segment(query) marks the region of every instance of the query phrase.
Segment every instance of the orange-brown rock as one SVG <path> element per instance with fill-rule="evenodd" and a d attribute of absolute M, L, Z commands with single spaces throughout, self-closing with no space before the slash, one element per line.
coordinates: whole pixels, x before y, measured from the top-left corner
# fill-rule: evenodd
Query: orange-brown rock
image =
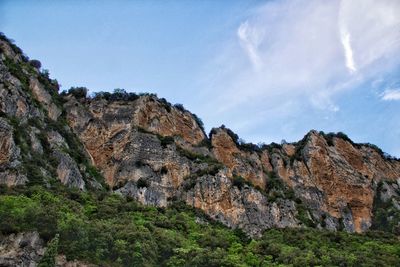
<path fill-rule="evenodd" d="M 259 236 L 263 230 L 273 227 L 300 227 L 306 225 L 335 230 L 343 228 L 348 231 L 362 232 L 370 228 L 375 216 L 376 205 L 383 202 L 400 211 L 400 160 L 390 158 L 372 144 L 355 144 L 343 134 L 324 134 L 312 130 L 299 142 L 258 146 L 241 142 L 237 135 L 225 127 L 213 129 L 207 138 L 197 117 L 179 105 L 174 106 L 152 94 L 104 94 L 99 97 L 89 98 L 73 93 L 55 95 L 58 88 L 56 82 L 29 64 L 27 58 L 3 36 L 0 40 L 0 183 L 10 186 L 21 185 L 31 182 L 47 184 L 54 178 L 59 179 L 65 185 L 83 190 L 102 187 L 99 176 L 90 164 L 95 165 L 103 174 L 105 181 L 114 191 L 133 198 L 145 204 L 164 207 L 176 199 L 200 209 L 213 218 L 233 228 L 240 227 L 253 236 Z"/>
<path fill-rule="evenodd" d="M 264 157 L 260 157 L 256 152 L 248 152 L 240 150 L 225 128 L 219 128 L 217 129 L 213 129 L 211 137 L 212 151 L 216 158 L 218 160 L 226 166 L 227 166 L 230 171 L 230 175 L 236 175 L 241 176 L 255 185 L 265 189 L 267 176 L 264 171 L 263 166 L 263 162 L 265 166 L 266 171 L 271 168 L 268 161 L 268 155 L 264 153 Z"/>
<path fill-rule="evenodd" d="M 275 160 L 274 167 L 279 176 L 298 192 L 314 192 L 310 194 L 298 193 L 298 195 L 308 201 L 309 205 L 318 207 L 319 211 L 324 211 L 336 218 L 351 217 L 347 226 L 347 230 L 360 232 L 370 228 L 376 183 L 382 180 L 394 180 L 399 178 L 400 168 L 400 161 L 385 160 L 376 150 L 366 146 L 354 147 L 351 143 L 340 138 L 333 137 L 333 145 L 329 146 L 323 135 L 315 131 L 311 131 L 305 138 L 305 147 L 298 147 L 301 158 L 293 160 L 293 152 L 291 162 L 290 157 Z"/>
<path fill-rule="evenodd" d="M 180 136 L 187 142 L 192 145 L 196 145 L 203 141 L 206 137 L 203 131 L 199 126 L 194 117 L 190 112 L 180 110 L 151 96 L 149 96 L 138 98 L 136 107 L 134 111 L 132 122 L 139 127 L 146 129 L 148 131 L 164 136 Z"/>
<path fill-rule="evenodd" d="M 151 153 L 150 140 L 147 148 L 145 143 L 134 142 L 132 141 L 143 136 L 143 131 L 157 134 L 161 136 L 177 136 L 189 145 L 194 145 L 202 141 L 205 137 L 204 133 L 192 116 L 189 112 L 179 110 L 162 102 L 153 96 L 143 96 L 134 101 L 115 101 L 95 100 L 81 103 L 71 96 L 65 106 L 68 112 L 67 118 L 71 126 L 78 135 L 88 152 L 94 164 L 102 170 L 107 182 L 111 186 L 131 180 L 137 181 L 141 175 L 140 171 L 131 167 L 125 168 L 126 165 L 132 165 L 144 163 L 152 166 L 156 171 L 164 166 L 168 171 L 172 183 L 177 187 L 188 173 L 184 164 L 180 165 L 172 159 L 157 157 L 146 159 L 142 159 L 139 153 L 142 148 Z M 152 136 L 154 140 L 158 140 L 156 136 Z"/>

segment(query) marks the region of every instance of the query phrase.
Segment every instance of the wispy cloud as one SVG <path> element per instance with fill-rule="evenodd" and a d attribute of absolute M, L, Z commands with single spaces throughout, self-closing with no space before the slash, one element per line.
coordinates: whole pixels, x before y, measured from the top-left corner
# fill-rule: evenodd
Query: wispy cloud
<path fill-rule="evenodd" d="M 400 100 L 400 89 L 389 89 L 384 91 L 381 96 L 381 99 L 387 101 L 396 100 Z"/>
<path fill-rule="evenodd" d="M 356 68 L 353 57 L 353 53 L 350 42 L 350 34 L 346 32 L 345 32 L 341 34 L 341 41 L 344 49 L 346 61 L 346 66 L 349 70 L 352 73 L 356 71 Z"/>
<path fill-rule="evenodd" d="M 248 117 L 254 114 L 268 114 L 268 110 L 275 110 L 281 106 L 286 106 L 288 110 L 272 115 L 285 119 L 293 119 L 296 115 L 307 113 L 311 108 L 325 112 L 338 112 L 341 106 L 335 100 L 341 93 L 355 88 L 363 82 L 370 80 L 378 73 L 384 75 L 395 64 L 400 64 L 400 0 L 335 0 L 331 1 L 311 0 L 278 0 L 268 2 L 252 11 L 237 27 L 236 40 L 231 40 L 221 49 L 220 54 L 207 68 L 207 74 L 212 83 L 204 85 L 212 90 L 213 100 L 208 100 L 204 108 L 210 111 L 210 116 L 217 116 L 229 122 L 237 118 L 238 109 Z"/>
<path fill-rule="evenodd" d="M 262 35 L 258 30 L 257 28 L 251 28 L 249 25 L 248 21 L 243 22 L 237 30 L 237 34 L 241 44 L 256 69 L 260 69 L 262 66 L 262 61 L 258 53 L 258 47 L 260 44 L 262 40 Z"/>
<path fill-rule="evenodd" d="M 346 59 L 346 66 L 349 70 L 351 74 L 352 73 L 356 71 L 356 68 L 353 56 L 353 51 L 351 45 L 350 34 L 347 28 L 346 17 L 349 15 L 345 13 L 348 9 L 348 7 L 346 7 L 346 0 L 342 0 L 340 4 L 338 22 L 339 20 L 339 29 L 341 42 L 343 46 L 345 59 Z"/>

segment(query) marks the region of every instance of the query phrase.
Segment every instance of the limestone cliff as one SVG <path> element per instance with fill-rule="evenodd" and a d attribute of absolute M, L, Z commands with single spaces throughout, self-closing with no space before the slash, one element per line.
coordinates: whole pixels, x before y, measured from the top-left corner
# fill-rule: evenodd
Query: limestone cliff
<path fill-rule="evenodd" d="M 83 146 L 73 133 L 67 124 L 63 113 L 62 100 L 58 93 L 59 87 L 57 81 L 49 78 L 47 72 L 41 72 L 31 64 L 27 57 L 23 55 L 21 50 L 10 42 L 3 34 L 0 39 L 0 180 L 0 184 L 5 184 L 9 186 L 40 183 L 49 184 L 53 183 L 55 176 L 63 184 L 85 190 L 89 187 L 100 186 L 93 175 L 95 171 L 89 172 L 90 164 L 86 157 Z"/>
<path fill-rule="evenodd" d="M 258 146 L 241 142 L 236 134 L 224 126 L 212 130 L 207 138 L 199 118 L 179 105 L 173 105 L 151 94 L 103 93 L 90 98 L 78 90 L 58 95 L 58 83 L 33 66 L 17 47 L 1 35 L 0 45 L 0 183 L 9 186 L 37 184 L 49 185 L 59 183 L 82 190 L 111 190 L 133 198 L 145 204 L 164 207 L 178 200 L 202 210 L 211 217 L 233 228 L 240 228 L 253 236 L 259 236 L 263 230 L 273 227 L 314 227 L 361 232 L 373 227 L 378 227 L 375 218 L 392 218 L 382 210 L 382 203 L 397 213 L 400 209 L 400 161 L 387 156 L 374 146 L 367 144 L 355 144 L 343 134 L 326 134 L 312 130 L 299 142 L 280 145 L 274 144 Z M 398 222 L 393 219 L 394 226 L 399 227 Z"/>
<path fill-rule="evenodd" d="M 0 266 L 7 267 L 31 267 L 37 266 L 45 253 L 46 249 L 47 249 L 44 244 L 45 242 L 42 240 L 37 232 L 23 232 L 16 234 L 10 234 L 10 235 L 0 239 Z M 95 265 L 75 260 L 76 261 L 67 261 L 64 255 L 58 255 L 55 260 L 55 267 L 95 267 Z"/>

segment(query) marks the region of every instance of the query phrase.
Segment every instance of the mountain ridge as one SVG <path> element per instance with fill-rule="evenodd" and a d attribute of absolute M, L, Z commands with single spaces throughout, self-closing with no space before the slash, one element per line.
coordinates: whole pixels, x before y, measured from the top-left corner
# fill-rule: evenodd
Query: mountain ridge
<path fill-rule="evenodd" d="M 372 229 L 389 231 L 398 234 L 400 230 L 400 160 L 387 155 L 372 144 L 356 144 L 343 133 L 329 134 L 311 130 L 299 142 L 258 146 L 242 142 L 234 132 L 224 126 L 212 129 L 207 136 L 199 118 L 179 104 L 173 105 L 153 94 L 135 94 L 116 89 L 115 93 L 100 92 L 87 99 L 87 89 L 81 87 L 71 88 L 68 92 L 60 93 L 57 81 L 50 79 L 48 71 L 40 71 L 40 64 L 29 59 L 2 34 L 0 44 L 0 183 L 10 188 L 37 186 L 51 188 L 59 184 L 84 192 L 115 193 L 149 206 L 164 208 L 174 205 L 178 202 L 202 211 L 206 215 L 230 228 L 242 230 L 252 238 L 260 238 L 268 228 L 311 228 L 362 233 Z"/>

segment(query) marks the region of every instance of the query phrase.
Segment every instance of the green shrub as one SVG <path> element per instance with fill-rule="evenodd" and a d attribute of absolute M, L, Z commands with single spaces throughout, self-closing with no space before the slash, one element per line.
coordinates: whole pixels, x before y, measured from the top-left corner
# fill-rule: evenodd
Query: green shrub
<path fill-rule="evenodd" d="M 68 94 L 74 95 L 73 96 L 78 99 L 85 98 L 86 98 L 88 90 L 86 87 L 72 87 L 68 90 Z"/>
<path fill-rule="evenodd" d="M 268 229 L 259 240 L 249 238 L 239 230 L 231 230 L 214 221 L 209 220 L 203 212 L 189 207 L 181 202 L 177 202 L 166 208 L 158 208 L 141 205 L 131 199 L 126 199 L 118 195 L 105 192 L 79 192 L 60 186 L 47 189 L 40 187 L 27 187 L 2 190 L 0 197 L 0 234 L 5 234 L 36 230 L 49 241 L 46 255 L 41 262 L 52 262 L 53 255 L 60 254 L 66 255 L 67 260 L 80 260 L 103 266 L 128 266 L 133 264 L 157 266 L 324 266 L 396 266 L 400 260 L 400 244 L 395 236 L 380 232 L 370 232 L 361 235 L 342 232 L 333 232 L 310 229 Z M 197 223 L 200 217 L 203 223 Z M 58 245 L 57 241 L 56 234 L 59 234 Z"/>
<path fill-rule="evenodd" d="M 246 184 L 250 184 L 241 176 L 234 175 L 232 179 L 232 182 L 233 186 L 238 187 L 236 188 L 242 189 Z"/>
<path fill-rule="evenodd" d="M 139 178 L 137 182 L 137 187 L 139 188 L 143 188 L 147 187 L 146 188 L 150 186 L 149 181 L 147 179 L 143 178 Z"/>
<path fill-rule="evenodd" d="M 57 234 L 47 245 L 45 253 L 41 259 L 38 265 L 38 267 L 55 267 L 56 265 L 55 259 L 58 255 L 59 235 Z"/>
<path fill-rule="evenodd" d="M 158 135 L 158 139 L 161 141 L 161 145 L 164 149 L 165 148 L 169 145 L 172 144 L 174 144 L 174 138 L 170 136 L 162 136 Z"/>

